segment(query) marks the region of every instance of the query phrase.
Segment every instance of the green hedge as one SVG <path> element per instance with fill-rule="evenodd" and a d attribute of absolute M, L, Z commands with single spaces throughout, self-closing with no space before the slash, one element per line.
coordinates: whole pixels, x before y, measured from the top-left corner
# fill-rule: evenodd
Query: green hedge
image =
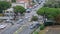
<path fill-rule="evenodd" d="M 42 25 L 40 26 L 40 30 L 42 30 L 46 27 L 43 25 Z"/>

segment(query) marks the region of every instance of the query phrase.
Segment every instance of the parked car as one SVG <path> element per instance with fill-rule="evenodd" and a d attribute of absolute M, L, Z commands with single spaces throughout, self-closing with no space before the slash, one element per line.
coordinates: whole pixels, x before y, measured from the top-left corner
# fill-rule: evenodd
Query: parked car
<path fill-rule="evenodd" d="M 7 25 L 6 24 L 4 25 L 0 25 L 0 29 L 4 29 Z"/>

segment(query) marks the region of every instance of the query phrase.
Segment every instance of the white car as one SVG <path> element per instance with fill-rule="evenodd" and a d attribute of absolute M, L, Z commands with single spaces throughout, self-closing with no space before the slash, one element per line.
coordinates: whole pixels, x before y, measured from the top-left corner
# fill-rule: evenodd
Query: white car
<path fill-rule="evenodd" d="M 31 17 L 29 16 L 25 17 L 26 19 Z"/>
<path fill-rule="evenodd" d="M 38 5 L 34 5 L 34 8 L 38 7 L 36 6 Z"/>
<path fill-rule="evenodd" d="M 9 19 L 5 21 L 8 23 L 10 23 L 13 22 Z"/>
<path fill-rule="evenodd" d="M 23 20 L 24 19 L 20 19 L 19 22 L 22 22 Z"/>
<path fill-rule="evenodd" d="M 7 25 L 8 24 L 4 25 L 0 25 L 0 29 L 4 29 Z"/>

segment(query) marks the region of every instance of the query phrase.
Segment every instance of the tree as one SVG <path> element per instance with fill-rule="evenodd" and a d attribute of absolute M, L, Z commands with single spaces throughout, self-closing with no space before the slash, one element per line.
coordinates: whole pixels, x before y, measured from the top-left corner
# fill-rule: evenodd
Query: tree
<path fill-rule="evenodd" d="M 48 0 L 44 5 L 44 7 L 56 8 L 60 8 L 60 0 Z"/>
<path fill-rule="evenodd" d="M 55 19 L 56 21 L 56 25 L 57 23 L 60 24 L 60 15 L 58 15 L 58 17 L 57 15 Z"/>
<path fill-rule="evenodd" d="M 31 21 L 38 21 L 38 17 L 36 16 L 32 16 Z"/>
<path fill-rule="evenodd" d="M 15 6 L 14 8 L 13 6 L 15 14 L 18 15 L 19 12 L 21 15 L 22 16 L 26 10 L 24 7 L 20 6 Z"/>
<path fill-rule="evenodd" d="M 9 2 L 4 1 L 0 1 L 0 13 L 2 13 L 2 11 L 7 9 L 11 7 L 11 3 Z"/>
<path fill-rule="evenodd" d="M 60 11 L 59 8 L 47 8 L 47 7 L 45 7 L 38 10 L 37 13 L 38 15 L 41 15 L 44 16 L 45 15 L 45 17 L 47 17 L 50 20 L 51 19 L 51 20 L 55 20 L 57 22 L 57 20 L 55 20 L 60 15 Z M 58 20 L 58 21 L 60 21 Z M 45 13 L 44 13 L 45 12 Z M 59 17 L 60 18 L 60 17 Z"/>

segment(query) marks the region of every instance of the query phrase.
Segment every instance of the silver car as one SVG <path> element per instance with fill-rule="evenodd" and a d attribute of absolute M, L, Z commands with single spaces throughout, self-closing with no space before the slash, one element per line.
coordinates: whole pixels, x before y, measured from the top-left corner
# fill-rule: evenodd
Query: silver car
<path fill-rule="evenodd" d="M 0 25 L 0 29 L 4 29 L 7 25 L 8 24 L 2 25 L 4 24 Z"/>

